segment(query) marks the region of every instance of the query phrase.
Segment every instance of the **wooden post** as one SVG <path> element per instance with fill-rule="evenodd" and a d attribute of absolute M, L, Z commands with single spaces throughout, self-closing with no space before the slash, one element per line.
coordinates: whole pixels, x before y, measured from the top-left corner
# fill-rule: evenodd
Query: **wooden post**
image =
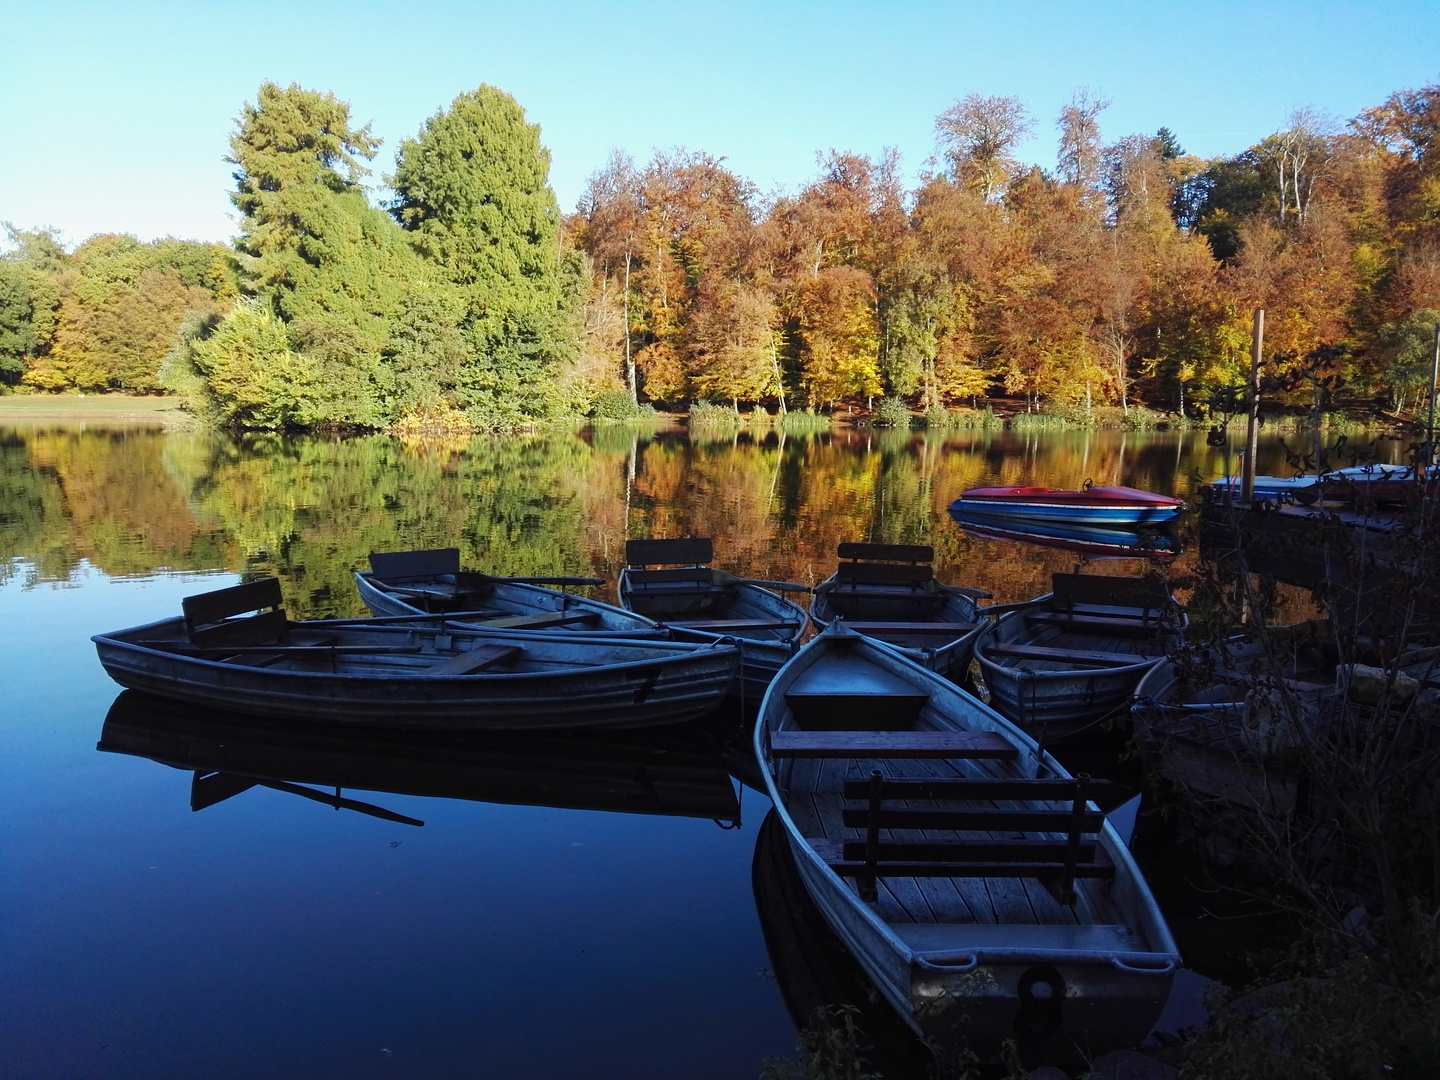
<path fill-rule="evenodd" d="M 1085 816 L 1088 806 L 1088 791 L 1089 775 L 1083 772 L 1075 774 L 1075 785 L 1063 872 L 1059 891 L 1061 904 L 1075 905 L 1077 898 L 1074 886 Z"/>
<path fill-rule="evenodd" d="M 1241 500 L 1247 502 L 1254 500 L 1255 462 L 1258 445 L 1261 358 L 1263 347 L 1264 325 L 1264 309 L 1255 309 L 1254 316 L 1252 346 L 1252 362 L 1249 391 L 1249 409 L 1245 458 L 1242 471 Z"/>
<path fill-rule="evenodd" d="M 880 828 L 879 824 L 882 802 L 883 774 L 878 770 L 873 770 L 871 774 L 869 800 L 869 816 L 867 825 L 865 867 L 864 872 L 858 884 L 860 899 L 865 902 L 876 902 L 878 894 L 876 869 L 878 862 Z"/>
<path fill-rule="evenodd" d="M 1440 379 L 1440 322 L 1434 327 L 1434 338 L 1432 350 L 1432 377 L 1427 428 L 1427 465 L 1434 463 L 1435 457 L 1435 422 L 1437 383 Z"/>

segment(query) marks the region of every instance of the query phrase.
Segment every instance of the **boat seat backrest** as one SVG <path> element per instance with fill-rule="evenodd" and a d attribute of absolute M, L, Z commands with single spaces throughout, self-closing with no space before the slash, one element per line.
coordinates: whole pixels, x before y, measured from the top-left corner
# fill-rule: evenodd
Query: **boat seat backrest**
<path fill-rule="evenodd" d="M 267 577 L 252 582 L 184 598 L 182 604 L 187 634 L 192 645 L 207 647 L 239 647 L 281 641 L 286 637 L 289 624 L 283 607 L 280 587 L 277 578 Z"/>
<path fill-rule="evenodd" d="M 432 579 L 446 575 L 454 575 L 460 573 L 460 552 L 458 548 L 447 548 L 391 553 L 372 552 L 369 557 L 372 574 L 376 578 L 389 583 L 398 584 L 413 581 Z"/>
<path fill-rule="evenodd" d="M 838 868 L 857 877 L 863 899 L 874 899 L 875 879 L 890 876 L 1026 876 L 1054 882 L 1061 903 L 1074 904 L 1076 877 L 1108 877 L 1114 869 L 1097 840 L 1105 818 L 1090 802 L 1091 796 L 1109 783 L 1082 776 L 1071 779 L 886 779 L 877 769 L 868 780 L 844 782 L 843 794 L 846 801 L 864 801 L 864 807 L 842 809 L 842 825 L 865 832 L 865 840 L 842 843 Z M 880 840 L 881 830 L 929 830 L 986 833 L 983 838 L 955 841 Z M 916 801 L 968 803 L 965 808 L 914 808 Z M 1006 833 L 1048 833 L 1042 838 L 1006 838 Z M 1025 804 L 1014 809 L 975 804 L 1004 802 Z"/>
<path fill-rule="evenodd" d="M 1052 575 L 1052 609 L 1073 611 L 1077 606 L 1094 607 L 1128 608 L 1143 612 L 1145 617 L 1156 616 L 1169 610 L 1174 602 L 1166 583 L 1159 576 L 1151 575 L 1141 578 L 1131 578 L 1100 575 L 1056 573 Z"/>
<path fill-rule="evenodd" d="M 626 562 L 629 567 L 636 568 L 659 565 L 707 564 L 713 560 L 713 544 L 709 538 L 663 538 L 659 539 L 634 539 L 626 541 Z"/>
<path fill-rule="evenodd" d="M 837 549 L 837 555 L 842 561 L 837 565 L 836 580 L 838 585 L 881 584 L 903 584 L 916 588 L 933 580 L 933 548 L 929 546 L 856 543 L 841 543 Z"/>
<path fill-rule="evenodd" d="M 628 570 L 627 581 L 632 595 L 705 595 L 718 591 L 713 581 L 713 572 L 707 566 L 658 570 Z"/>

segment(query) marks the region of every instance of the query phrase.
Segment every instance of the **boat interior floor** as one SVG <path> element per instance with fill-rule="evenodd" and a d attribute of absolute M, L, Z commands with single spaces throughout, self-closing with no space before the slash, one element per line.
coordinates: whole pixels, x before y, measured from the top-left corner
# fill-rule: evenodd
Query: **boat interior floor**
<path fill-rule="evenodd" d="M 1124 931 L 1117 911 L 1112 911 L 1104 889 L 1086 889 L 1084 897 L 1074 907 L 1062 904 L 1040 879 L 1019 877 L 886 877 L 878 878 L 875 912 L 917 950 L 945 945 L 940 931 L 909 930 L 910 925 L 964 924 L 1051 927 L 1086 925 L 1110 935 Z M 975 777 L 945 759 L 795 759 L 785 794 L 786 807 L 802 834 L 821 847 L 865 840 L 864 830 L 843 825 L 844 782 L 869 779 L 877 768 L 887 779 L 962 779 Z M 883 829 L 881 839 L 895 842 L 1013 840 L 1032 834 L 945 830 Z M 1013 802 L 908 800 L 893 804 L 911 810 L 1015 809 Z M 851 890 L 859 890 L 854 878 L 841 878 Z"/>
<path fill-rule="evenodd" d="M 987 655 L 999 664 L 1009 667 L 1022 667 L 1037 671 L 1068 671 L 1077 667 L 1092 668 L 1139 662 L 1146 658 L 1160 658 L 1166 654 L 1166 642 L 1162 636 L 1111 635 L 1073 630 L 1064 627 L 1048 626 L 1039 632 L 1022 637 L 1023 645 L 1042 649 L 1073 653 L 1073 657 L 1033 655 L 1024 655 L 1023 646 L 1015 648 L 1008 656 L 1006 645 L 990 645 Z"/>

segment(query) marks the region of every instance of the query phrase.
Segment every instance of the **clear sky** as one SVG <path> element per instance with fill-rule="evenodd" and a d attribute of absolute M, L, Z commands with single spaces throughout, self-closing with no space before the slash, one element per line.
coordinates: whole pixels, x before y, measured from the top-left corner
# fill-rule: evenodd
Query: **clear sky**
<path fill-rule="evenodd" d="M 655 148 L 682 146 L 715 154 L 766 191 L 795 188 L 815 174 L 815 152 L 831 147 L 873 154 L 897 146 L 912 176 L 933 151 L 933 119 L 956 98 L 973 91 L 1022 97 L 1036 118 L 1036 133 L 1021 155 L 1048 168 L 1054 164 L 1054 117 L 1076 87 L 1088 85 L 1114 101 L 1101 120 L 1108 140 L 1169 125 L 1187 151 L 1208 156 L 1239 151 L 1281 126 L 1292 107 L 1309 104 L 1344 120 L 1396 90 L 1440 81 L 1440 0 L 1252 0 L 1248 2 L 934 2 L 602 3 L 283 2 L 79 3 L 0 0 L 0 218 L 21 227 L 56 226 L 71 244 L 99 231 L 224 240 L 233 234 L 225 144 L 236 114 L 264 78 L 334 92 L 386 142 L 375 162 L 376 179 L 393 167 L 394 146 L 458 93 L 487 81 L 516 95 L 553 153 L 552 181 L 563 209 L 573 210 L 586 178 L 617 145 L 643 162 Z"/>

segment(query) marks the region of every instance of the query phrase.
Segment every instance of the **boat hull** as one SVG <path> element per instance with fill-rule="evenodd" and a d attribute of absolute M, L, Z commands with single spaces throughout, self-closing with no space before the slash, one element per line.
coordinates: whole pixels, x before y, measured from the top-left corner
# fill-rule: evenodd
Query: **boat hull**
<path fill-rule="evenodd" d="M 1061 504 L 1021 500 L 978 500 L 961 498 L 951 505 L 951 510 L 955 515 L 989 520 L 1020 519 L 1047 522 L 1097 526 L 1160 525 L 1172 523 L 1179 518 L 1180 510 L 1172 507 L 1111 505 L 1102 502 Z"/>
<path fill-rule="evenodd" d="M 1117 935 L 1115 926 L 1047 926 L 1042 928 L 1003 924 L 935 925 L 932 930 L 947 937 L 943 949 L 927 947 L 925 925 L 896 926 L 888 923 L 827 865 L 803 834 L 788 806 L 788 795 L 767 752 L 767 735 L 793 725 L 785 695 L 796 679 L 833 648 L 849 648 L 928 692 L 935 727 L 1001 733 L 1021 750 L 1013 775 L 1032 775 L 1041 764 L 1055 777 L 1069 776 L 1057 762 L 1001 716 L 891 648 L 836 628 L 811 642 L 777 678 L 766 695 L 755 731 L 755 748 L 769 794 L 784 824 L 798 872 L 817 907 L 895 1010 L 918 1035 L 949 1045 L 962 1044 L 993 1060 L 1012 1038 L 1027 1061 L 1071 1060 L 1080 1047 L 1092 1053 L 1136 1045 L 1147 1034 L 1163 1008 L 1179 956 L 1162 916 L 1125 845 L 1107 822 L 1098 839 L 1117 869 L 1111 883 L 1085 882 L 1082 909 L 1100 903 L 1094 890 L 1106 890 L 1106 900 L 1120 909 L 1131 935 Z M 1055 1007 L 1040 1004 L 1030 989 L 1038 979 L 1058 990 Z M 862 644 L 839 645 L 845 636 Z"/>
<path fill-rule="evenodd" d="M 1089 487 L 1080 491 L 1059 491 L 1042 488 L 977 488 L 964 492 L 950 507 L 952 514 L 983 518 L 1004 518 L 1103 526 L 1110 525 L 1161 525 L 1176 521 L 1184 506 L 1183 500 L 1126 487 Z"/>
<path fill-rule="evenodd" d="M 702 645 L 654 641 L 602 641 L 575 634 L 475 634 L 486 643 L 512 643 L 552 664 L 547 670 L 448 676 L 416 674 L 366 674 L 262 668 L 184 655 L 136 643 L 148 639 L 184 641 L 183 620 L 176 619 L 93 638 L 101 663 L 117 684 L 183 702 L 267 717 L 287 716 L 349 726 L 469 731 L 625 728 L 664 725 L 696 719 L 713 710 L 729 691 L 738 667 L 739 651 L 726 644 Z M 401 628 L 395 638 L 424 643 L 460 635 Z"/>

